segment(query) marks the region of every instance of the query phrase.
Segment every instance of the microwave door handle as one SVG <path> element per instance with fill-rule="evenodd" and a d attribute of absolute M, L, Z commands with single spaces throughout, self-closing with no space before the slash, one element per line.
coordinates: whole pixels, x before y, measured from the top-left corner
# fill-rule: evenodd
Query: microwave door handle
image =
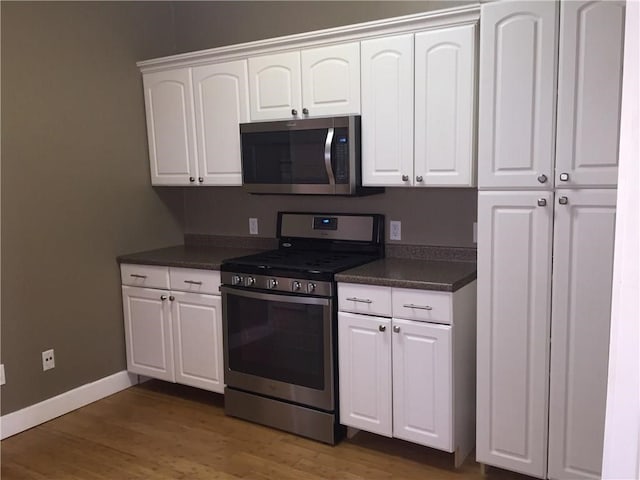
<path fill-rule="evenodd" d="M 325 150 L 324 154 L 325 166 L 329 181 L 329 185 L 335 185 L 335 178 L 332 166 L 331 159 L 331 149 L 333 141 L 334 133 L 334 128 L 327 128 L 327 135 L 325 143 Z"/>

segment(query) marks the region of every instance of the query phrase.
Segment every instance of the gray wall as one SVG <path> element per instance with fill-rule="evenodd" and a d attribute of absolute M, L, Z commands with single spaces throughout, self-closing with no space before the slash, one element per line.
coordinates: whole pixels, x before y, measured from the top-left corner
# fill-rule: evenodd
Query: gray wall
<path fill-rule="evenodd" d="M 2 284 L 1 360 L 6 369 L 7 383 L 1 389 L 3 415 L 126 368 L 119 273 L 115 258 L 118 254 L 182 242 L 182 224 L 171 212 L 182 209 L 182 192 L 156 191 L 150 186 L 141 76 L 135 64 L 136 60 L 173 53 L 172 6 L 168 3 L 111 3 L 75 2 L 13 3 L 1 2 L 2 124 L 1 230 Z M 43 373 L 41 365 L 41 351 L 55 348 L 56 368 Z"/>
<path fill-rule="evenodd" d="M 472 189 L 388 189 L 385 194 L 365 198 L 257 196 L 248 195 L 238 188 L 213 187 L 185 189 L 186 229 L 187 233 L 202 233 L 226 235 L 248 235 L 248 216 L 258 217 L 260 225 L 260 236 L 273 236 L 275 232 L 275 219 L 277 210 L 344 211 L 383 213 L 389 219 L 402 221 L 402 243 L 430 245 L 473 246 L 473 223 L 476 217 L 477 192 Z M 176 46 L 178 53 L 314 30 L 471 3 L 462 1 L 418 2 L 391 1 L 387 2 L 332 2 L 328 1 L 306 2 L 177 2 L 175 12 Z"/>

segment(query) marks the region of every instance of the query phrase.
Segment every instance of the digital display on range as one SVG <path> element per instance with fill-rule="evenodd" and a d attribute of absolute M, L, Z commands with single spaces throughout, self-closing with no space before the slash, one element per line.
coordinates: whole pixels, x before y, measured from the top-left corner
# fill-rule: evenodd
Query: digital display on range
<path fill-rule="evenodd" d="M 314 217 L 313 222 L 313 226 L 314 230 L 337 230 L 337 217 Z"/>

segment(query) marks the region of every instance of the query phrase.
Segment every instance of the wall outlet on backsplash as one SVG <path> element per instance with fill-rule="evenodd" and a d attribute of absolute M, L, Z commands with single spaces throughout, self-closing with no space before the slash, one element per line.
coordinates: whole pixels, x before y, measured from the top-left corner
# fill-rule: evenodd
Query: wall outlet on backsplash
<path fill-rule="evenodd" d="M 401 221 L 395 221 L 391 220 L 390 222 L 389 235 L 389 239 L 392 240 L 400 241 L 401 239 Z"/>
<path fill-rule="evenodd" d="M 257 235 L 258 233 L 258 219 L 256 218 L 249 218 L 249 233 L 252 235 Z"/>

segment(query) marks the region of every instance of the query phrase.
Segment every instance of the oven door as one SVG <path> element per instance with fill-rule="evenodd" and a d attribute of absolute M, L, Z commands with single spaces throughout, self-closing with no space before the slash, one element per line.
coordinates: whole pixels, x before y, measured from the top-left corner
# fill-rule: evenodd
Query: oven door
<path fill-rule="evenodd" d="M 334 334 L 332 326 L 333 299 L 260 292 L 222 286 L 225 383 L 230 387 L 329 411 L 334 410 L 333 350 Z"/>

